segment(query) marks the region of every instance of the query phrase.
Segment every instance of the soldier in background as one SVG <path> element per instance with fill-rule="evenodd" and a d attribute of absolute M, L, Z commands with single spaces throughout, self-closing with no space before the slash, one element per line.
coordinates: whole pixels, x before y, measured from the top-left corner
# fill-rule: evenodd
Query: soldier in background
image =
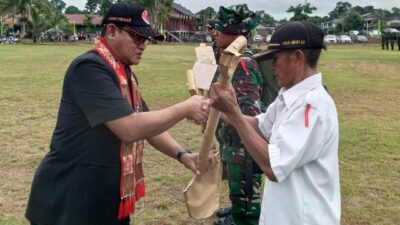
<path fill-rule="evenodd" d="M 238 135 L 234 128 L 221 120 L 218 125 L 216 135 L 220 145 L 220 152 L 223 163 L 226 163 L 226 169 L 230 194 L 230 198 L 232 205 L 231 209 L 220 209 L 216 216 L 220 217 L 215 221 L 215 224 L 258 224 L 260 213 L 260 189 L 262 172 L 251 157 L 247 152 Z M 255 60 L 250 58 L 253 54 L 250 48 L 246 48 L 232 78 L 232 85 L 235 90 L 236 96 L 242 113 L 246 115 L 253 116 L 260 113 L 260 102 L 262 93 L 263 81 L 257 64 Z M 259 24 L 260 16 L 249 10 L 246 4 L 232 6 L 228 8 L 221 6 L 217 15 L 215 22 L 216 37 L 215 38 L 218 49 L 226 49 L 240 34 L 250 39 L 252 30 Z M 220 73 L 218 70 L 213 81 L 219 80 Z"/>
<path fill-rule="evenodd" d="M 386 50 L 390 49 L 389 48 L 389 45 L 390 33 L 386 32 L 382 32 L 382 46 L 384 50 L 386 46 Z"/>
<path fill-rule="evenodd" d="M 390 42 L 391 50 L 394 50 L 394 46 L 396 38 L 396 33 L 392 32 L 388 34 L 390 35 L 389 36 Z"/>
<path fill-rule="evenodd" d="M 386 50 L 389 50 L 389 44 L 390 34 L 389 33 L 385 33 L 385 44 Z"/>
<path fill-rule="evenodd" d="M 397 34 L 397 41 L 398 49 L 400 52 L 400 32 L 398 33 Z"/>
<path fill-rule="evenodd" d="M 382 50 L 385 50 L 385 44 L 386 38 L 386 34 L 383 30 L 381 33 L 381 42 Z"/>

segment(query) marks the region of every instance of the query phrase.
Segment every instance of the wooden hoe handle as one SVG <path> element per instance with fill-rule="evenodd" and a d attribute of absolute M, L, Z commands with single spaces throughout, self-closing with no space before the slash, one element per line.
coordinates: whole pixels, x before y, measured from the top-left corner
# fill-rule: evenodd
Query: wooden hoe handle
<path fill-rule="evenodd" d="M 228 88 L 231 84 L 231 80 L 234 72 L 239 62 L 243 51 L 247 44 L 247 40 L 244 36 L 240 36 L 224 50 L 219 62 L 219 66 L 221 73 L 219 83 L 223 89 Z M 207 165 L 208 154 L 214 143 L 214 138 L 216 130 L 217 125 L 220 117 L 220 112 L 214 108 L 211 108 L 204 134 L 204 136 L 199 154 L 198 162 L 198 166 L 200 170 L 204 169 Z"/>

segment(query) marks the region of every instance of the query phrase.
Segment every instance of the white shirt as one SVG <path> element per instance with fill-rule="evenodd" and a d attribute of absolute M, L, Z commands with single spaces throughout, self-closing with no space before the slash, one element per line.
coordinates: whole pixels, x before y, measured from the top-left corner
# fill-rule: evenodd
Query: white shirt
<path fill-rule="evenodd" d="M 258 116 L 258 127 L 269 142 L 268 148 L 271 166 L 278 182 L 267 181 L 264 190 L 260 220 L 259 225 L 290 225 L 294 224 L 305 225 L 340 225 L 341 207 L 338 160 L 338 121 L 336 107 L 332 99 L 322 85 L 321 74 L 315 74 L 302 81 L 289 89 L 282 88 L 274 102 L 268 107 L 267 112 Z"/>

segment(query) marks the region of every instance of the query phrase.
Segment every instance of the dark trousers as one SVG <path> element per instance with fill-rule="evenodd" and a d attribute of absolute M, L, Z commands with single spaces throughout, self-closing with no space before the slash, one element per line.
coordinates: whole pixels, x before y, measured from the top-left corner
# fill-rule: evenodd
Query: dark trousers
<path fill-rule="evenodd" d="M 123 218 L 120 222 L 120 225 L 129 225 L 130 223 L 130 218 L 129 217 L 124 219 Z M 40 225 L 38 224 L 31 222 L 31 225 Z"/>

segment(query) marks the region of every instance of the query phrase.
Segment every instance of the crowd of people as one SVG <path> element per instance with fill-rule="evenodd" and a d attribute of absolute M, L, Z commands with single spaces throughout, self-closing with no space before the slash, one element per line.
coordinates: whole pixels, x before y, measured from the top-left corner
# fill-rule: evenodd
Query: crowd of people
<path fill-rule="evenodd" d="M 26 38 L 31 38 L 35 40 L 35 42 L 65 42 L 88 41 L 92 41 L 96 39 L 100 34 L 99 32 L 95 33 L 87 33 L 82 31 L 75 33 L 65 32 L 61 30 L 56 30 L 52 31 L 46 30 L 36 33 L 29 33 L 24 36 Z M 8 29 L 5 31 L 5 35 L 1 39 L 2 42 L 11 42 L 15 43 L 19 41 L 22 37 L 19 29 L 14 32 L 12 29 Z"/>
<path fill-rule="evenodd" d="M 39 42 L 48 42 L 46 41 L 55 42 L 61 42 L 74 41 L 72 42 L 79 41 L 93 41 L 98 35 L 99 34 L 86 33 L 82 32 L 74 33 L 73 34 L 68 32 L 55 32 L 41 31 L 37 38 L 38 43 Z"/>

